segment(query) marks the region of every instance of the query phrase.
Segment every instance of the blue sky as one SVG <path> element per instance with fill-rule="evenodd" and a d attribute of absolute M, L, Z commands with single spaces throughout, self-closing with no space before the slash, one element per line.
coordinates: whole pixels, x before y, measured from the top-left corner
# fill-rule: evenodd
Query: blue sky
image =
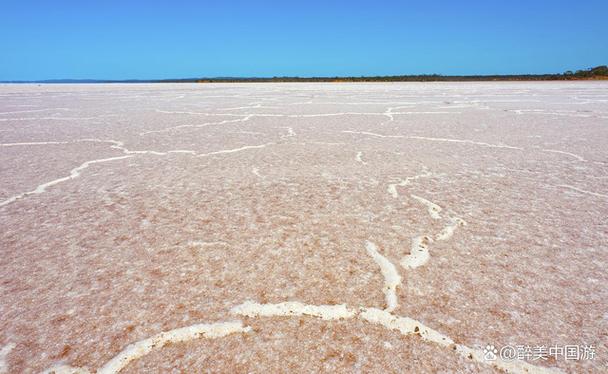
<path fill-rule="evenodd" d="M 230 76 L 295 76 L 378 75 L 432 73 L 449 74 L 491 74 L 560 72 L 608 63 L 608 0 L 578 1 L 493 1 L 330 1 L 303 0 L 299 1 L 94 1 L 54 1 L 2 0 L 0 7 L 0 80 L 23 80 L 69 78 L 119 79 L 136 78 L 150 79 L 161 78 Z"/>

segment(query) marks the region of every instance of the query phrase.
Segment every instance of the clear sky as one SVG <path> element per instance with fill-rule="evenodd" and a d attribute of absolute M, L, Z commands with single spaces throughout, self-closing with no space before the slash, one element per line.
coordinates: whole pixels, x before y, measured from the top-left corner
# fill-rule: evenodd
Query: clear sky
<path fill-rule="evenodd" d="M 563 1 L 559 0 L 363 1 L 302 0 L 298 1 L 184 1 L 92 0 L 56 1 L 2 0 L 0 4 L 0 80 L 24 80 L 70 78 L 116 79 L 138 78 L 142 79 L 231 76 L 301 76 L 376 75 L 431 73 L 448 74 L 489 74 L 561 72 L 568 70 L 608 64 L 608 0 Z"/>

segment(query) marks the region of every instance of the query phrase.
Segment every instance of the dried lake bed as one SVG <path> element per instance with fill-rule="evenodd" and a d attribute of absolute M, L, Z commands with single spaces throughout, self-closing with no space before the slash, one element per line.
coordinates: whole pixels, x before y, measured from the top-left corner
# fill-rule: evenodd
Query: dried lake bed
<path fill-rule="evenodd" d="M 498 82 L 494 83 L 380 83 L 0 85 L 0 373 L 279 372 L 573 372 L 607 372 L 608 357 L 608 82 Z M 505 357 L 506 346 L 525 357 Z"/>

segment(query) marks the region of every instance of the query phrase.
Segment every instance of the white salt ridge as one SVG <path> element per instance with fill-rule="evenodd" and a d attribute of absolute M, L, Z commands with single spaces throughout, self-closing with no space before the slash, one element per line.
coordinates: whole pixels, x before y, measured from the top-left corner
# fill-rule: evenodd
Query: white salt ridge
<path fill-rule="evenodd" d="M 182 111 L 170 111 L 157 109 L 156 112 L 166 114 L 182 114 L 208 116 L 224 116 L 243 117 L 238 119 L 207 123 L 195 125 L 183 125 L 171 127 L 159 130 L 153 130 L 140 133 L 140 135 L 145 135 L 153 133 L 158 133 L 167 132 L 183 128 L 198 128 L 229 123 L 242 122 L 248 121 L 253 118 L 266 118 L 270 117 L 287 118 L 315 118 L 358 115 L 365 116 L 387 116 L 392 119 L 392 115 L 423 114 L 454 114 L 459 112 L 441 112 L 437 111 L 421 112 L 392 112 L 388 113 L 372 112 L 345 112 L 314 114 L 287 114 L 265 113 L 213 113 Z M 403 136 L 385 136 L 374 134 L 375 136 L 388 137 L 394 137 L 403 138 Z M 342 131 L 347 132 L 358 133 L 351 131 Z M 368 135 L 372 135 L 372 133 L 364 133 Z"/>
<path fill-rule="evenodd" d="M 586 114 L 578 112 L 572 111 L 567 111 L 563 112 L 557 111 L 550 111 L 538 109 L 532 109 L 528 110 L 509 110 L 519 115 L 526 114 L 537 114 L 546 115 L 561 116 L 577 118 L 599 118 L 604 119 L 608 118 L 608 116 L 599 115 L 591 114 Z"/>
<path fill-rule="evenodd" d="M 113 374 L 118 373 L 123 369 L 131 362 L 140 358 L 148 354 L 154 350 L 159 349 L 170 343 L 179 343 L 197 339 L 205 338 L 210 339 L 223 337 L 235 333 L 246 333 L 251 331 L 250 327 L 242 325 L 242 321 L 234 322 L 222 322 L 207 324 L 198 324 L 159 333 L 151 337 L 134 343 L 128 346 L 117 355 L 96 371 L 97 374 Z M 88 369 L 71 367 L 66 365 L 61 365 L 50 368 L 44 371 L 43 374 L 79 374 L 89 373 Z"/>
<path fill-rule="evenodd" d="M 379 266 L 384 279 L 383 293 L 385 294 L 386 304 L 386 309 L 384 310 L 391 312 L 398 306 L 398 300 L 396 290 L 401 284 L 401 278 L 395 266 L 385 257 L 378 252 L 376 245 L 372 242 L 366 241 L 365 245 L 368 253 Z"/>
<path fill-rule="evenodd" d="M 384 113 L 384 115 L 388 117 L 390 119 L 386 122 L 392 122 L 394 121 L 393 112 L 392 114 L 393 109 L 397 109 L 397 107 L 388 107 Z"/>
<path fill-rule="evenodd" d="M 223 241 L 210 241 L 212 242 L 200 241 L 197 240 L 193 241 L 189 241 L 186 245 L 193 247 L 201 247 L 216 246 L 220 245 L 221 246 L 228 246 L 229 244 Z"/>
<path fill-rule="evenodd" d="M 125 150 L 125 153 L 134 155 L 137 154 L 145 154 L 161 156 L 165 156 L 171 154 L 188 154 L 195 155 L 196 153 L 195 151 L 189 150 L 171 150 L 163 152 L 159 151 L 147 150 L 141 150 L 133 151 Z"/>
<path fill-rule="evenodd" d="M 413 238 L 409 255 L 405 256 L 400 262 L 401 266 L 407 269 L 413 269 L 421 266 L 427 263 L 430 258 L 430 254 L 428 248 L 429 244 L 433 242 L 432 238 L 428 236 L 418 236 Z M 444 241 L 451 238 L 458 227 L 466 225 L 465 221 L 457 217 L 451 217 L 445 227 L 435 236 L 435 240 Z M 411 193 L 411 197 L 425 205 L 429 214 L 433 219 L 438 220 L 442 218 L 440 214 L 442 208 L 433 202 Z M 398 184 L 390 184 L 388 190 L 394 197 L 399 197 L 395 186 L 409 184 L 409 179 Z"/>
<path fill-rule="evenodd" d="M 89 117 L 32 117 L 10 118 L 0 118 L 0 122 L 21 121 L 28 121 L 45 120 L 68 121 L 80 121 L 93 120 L 110 116 L 111 115 L 101 115 L 103 116 Z"/>
<path fill-rule="evenodd" d="M 426 236 L 419 236 L 412 239 L 410 254 L 404 257 L 400 262 L 401 266 L 407 269 L 413 269 L 421 266 L 427 263 L 430 257 L 428 246 L 432 241 L 432 239 Z"/>
<path fill-rule="evenodd" d="M 150 150 L 139 150 L 133 151 L 125 148 L 123 142 L 114 140 L 86 139 L 81 139 L 69 142 L 44 142 L 22 143 L 8 143 L 0 144 L 0 146 L 35 145 L 60 144 L 67 144 L 77 142 L 91 142 L 112 143 L 111 148 L 119 150 L 127 155 L 121 156 L 87 161 L 75 168 L 71 170 L 70 175 L 47 182 L 38 186 L 35 190 L 18 194 L 0 202 L 0 207 L 7 205 L 32 194 L 40 194 L 46 191 L 47 188 L 55 185 L 81 176 L 81 171 L 93 164 L 101 163 L 128 158 L 140 154 L 148 155 L 165 156 L 171 154 L 184 154 L 195 155 L 198 157 L 206 157 L 215 155 L 235 153 L 251 149 L 259 149 L 275 143 L 268 143 L 257 145 L 244 146 L 232 149 L 228 149 L 211 152 L 203 154 L 198 154 L 194 151 L 190 150 L 170 150 L 165 152 Z"/>
<path fill-rule="evenodd" d="M 414 136 L 394 135 L 385 135 L 371 132 L 361 131 L 342 131 L 343 133 L 347 133 L 365 135 L 374 137 L 385 138 L 396 138 L 416 140 L 422 140 L 440 142 L 444 142 L 459 143 L 475 145 L 492 148 L 501 148 L 519 150 L 523 150 L 523 148 L 501 144 L 494 144 L 464 139 L 439 138 L 433 137 Z"/>
<path fill-rule="evenodd" d="M 508 373 L 521 374 L 551 374 L 562 373 L 559 369 L 536 366 L 523 361 L 517 361 L 509 362 L 499 359 L 495 361 L 489 361 L 484 359 L 483 351 L 455 343 L 449 336 L 427 326 L 420 321 L 407 317 L 396 316 L 385 310 L 374 308 L 368 308 L 350 309 L 345 304 L 335 305 L 313 305 L 296 302 L 287 302 L 275 304 L 262 304 L 248 301 L 231 309 L 232 314 L 242 315 L 250 317 L 302 316 L 306 315 L 327 320 L 349 319 L 357 317 L 363 321 L 378 325 L 390 330 L 395 330 L 404 335 L 418 335 L 425 341 L 439 346 L 453 349 L 458 354 L 481 364 L 495 367 Z"/>
<path fill-rule="evenodd" d="M 198 155 L 197 157 L 205 157 L 214 155 L 225 154 L 233 153 L 251 149 L 256 149 L 265 148 L 266 146 L 274 144 L 275 143 L 264 143 L 266 144 L 256 145 L 245 146 L 241 147 L 232 149 L 221 150 Z"/>
<path fill-rule="evenodd" d="M 460 218 L 456 217 L 452 217 L 447 225 L 435 236 L 435 240 L 444 241 L 450 239 L 453 235 L 455 231 L 458 227 L 465 226 L 466 222 Z"/>
<path fill-rule="evenodd" d="M 161 152 L 163 151 L 145 150 L 139 150 L 133 151 L 128 149 L 124 147 L 124 143 L 119 141 L 111 140 L 107 140 L 104 142 L 109 142 L 114 144 L 110 148 L 121 150 L 123 153 L 131 155 L 136 154 L 148 154 L 160 156 L 163 156 L 171 154 L 188 154 L 195 155 L 198 157 L 206 157 L 215 155 L 224 154 L 234 153 L 246 150 L 253 149 L 257 149 L 264 148 L 269 145 L 275 144 L 271 142 L 258 145 L 249 145 L 231 149 L 225 149 L 201 154 L 197 154 L 197 152 L 190 150 L 172 150 Z"/>
<path fill-rule="evenodd" d="M 114 140 L 106 140 L 91 138 L 86 138 L 84 139 L 79 139 L 67 141 L 53 141 L 31 142 L 7 143 L 0 144 L 1 147 L 27 146 L 44 145 L 62 145 L 73 144 L 81 142 L 89 142 L 106 143 L 110 143 L 114 145 L 112 148 L 115 148 L 119 146 L 122 147 L 122 143 Z"/>
<path fill-rule="evenodd" d="M 0 115 L 14 114 L 25 113 L 44 112 L 47 111 L 69 111 L 69 109 L 67 108 L 49 108 L 45 109 L 40 109 L 28 110 L 14 111 L 4 112 L 0 112 Z"/>
<path fill-rule="evenodd" d="M 222 108 L 216 110 L 220 111 L 236 110 L 249 109 L 255 109 L 262 108 L 262 104 L 260 103 L 255 103 L 257 104 L 252 104 L 248 106 L 235 107 L 229 108 Z"/>
<path fill-rule="evenodd" d="M 48 142 L 32 142 L 12 143 L 6 143 L 0 144 L 1 147 L 26 146 L 39 145 L 61 145 L 70 144 L 74 142 L 64 141 L 50 141 Z"/>
<path fill-rule="evenodd" d="M 402 135 L 384 135 L 376 133 L 364 131 L 355 131 L 345 130 L 341 133 L 357 134 L 370 136 L 374 137 L 385 138 L 404 138 L 404 136 Z"/>
<path fill-rule="evenodd" d="M 213 122 L 208 122 L 200 124 L 184 125 L 174 126 L 158 130 L 151 130 L 139 133 L 140 136 L 157 133 L 161 133 L 170 132 L 174 130 L 185 128 L 204 128 L 204 127 L 220 125 L 233 123 L 246 122 L 252 117 L 250 115 L 236 115 L 244 118 L 232 119 Z M 196 113 L 201 115 L 218 116 L 236 116 L 229 114 L 216 114 L 200 113 Z M 193 113 L 187 113 L 190 114 L 195 114 Z"/>
<path fill-rule="evenodd" d="M 98 374 L 109 374 L 118 373 L 132 361 L 141 358 L 154 350 L 162 347 L 169 343 L 178 343 L 203 338 L 217 338 L 236 333 L 245 333 L 250 331 L 251 327 L 244 327 L 240 321 L 238 322 L 224 322 L 209 324 L 199 324 L 163 332 L 144 340 L 131 344 L 97 371 Z"/>
<path fill-rule="evenodd" d="M 404 187 L 408 185 L 413 181 L 417 180 L 421 178 L 427 178 L 432 176 L 432 173 L 429 172 L 425 169 L 422 174 L 416 175 L 412 177 L 408 177 L 405 179 L 399 179 L 399 182 L 395 183 L 389 184 L 387 188 L 387 192 L 394 198 L 398 198 L 399 194 L 397 190 L 397 187 Z"/>
<path fill-rule="evenodd" d="M 246 302 L 231 309 L 231 313 L 251 317 L 264 316 L 262 317 L 279 316 L 300 316 L 304 315 L 316 317 L 326 320 L 348 319 L 353 317 L 356 313 L 354 310 L 348 309 L 345 304 L 335 305 L 315 305 L 305 304 L 298 302 L 286 302 L 275 304 L 261 304 L 250 301 Z"/>
<path fill-rule="evenodd" d="M 590 191 L 584 190 L 573 186 L 567 185 L 557 185 L 557 187 L 559 187 L 569 189 L 576 191 L 580 193 L 586 194 L 594 196 L 608 198 L 608 195 Z"/>
<path fill-rule="evenodd" d="M 155 112 L 163 114 L 181 114 L 192 115 L 213 116 L 225 116 L 230 114 L 228 114 L 208 113 L 204 112 L 182 111 L 176 111 L 162 110 L 156 109 Z M 243 114 L 239 114 L 240 117 Z"/>
<path fill-rule="evenodd" d="M 413 194 L 409 195 L 416 200 L 420 202 L 426 206 L 429 214 L 432 218 L 436 220 L 441 219 L 440 213 L 443 209 L 438 205 L 428 200 Z"/>
<path fill-rule="evenodd" d="M 0 349 L 0 374 L 5 374 L 9 372 L 9 367 L 7 361 L 7 357 L 10 352 L 16 347 L 15 343 L 11 342 L 6 345 Z"/>
<path fill-rule="evenodd" d="M 562 154 L 570 156 L 575 158 L 579 161 L 584 162 L 588 161 L 585 158 L 579 155 L 572 153 L 564 151 L 548 149 L 544 149 L 541 151 L 548 152 Z"/>
<path fill-rule="evenodd" d="M 47 188 L 55 185 L 69 180 L 74 179 L 80 176 L 82 171 L 87 168 L 91 165 L 94 164 L 107 162 L 124 159 L 131 157 L 133 157 L 129 155 L 123 156 L 87 161 L 75 168 L 71 170 L 70 175 L 65 177 L 59 178 L 45 183 L 40 185 L 35 189 L 31 191 L 22 193 L 11 197 L 1 202 L 0 203 L 0 207 L 7 205 L 20 199 L 33 194 L 40 194 L 46 191 Z"/>
<path fill-rule="evenodd" d="M 68 141 L 57 141 L 35 142 L 11 143 L 6 143 L 0 144 L 1 147 L 26 146 L 41 145 L 62 145 L 73 144 L 83 142 L 87 142 L 108 143 L 112 144 L 111 148 L 119 150 L 126 154 L 149 154 L 162 156 L 174 153 L 196 154 L 196 152 L 191 150 L 171 150 L 163 152 L 162 151 L 146 150 L 130 150 L 124 147 L 124 143 L 123 142 L 110 139 L 106 140 L 90 138 L 79 139 Z"/>
<path fill-rule="evenodd" d="M 446 347 L 454 343 L 452 339 L 445 335 L 437 331 L 426 326 L 419 321 L 406 317 L 398 317 L 386 311 L 375 308 L 362 308 L 359 317 L 364 320 L 371 323 L 381 325 L 390 330 L 397 330 L 403 335 L 418 334 L 425 340 Z"/>
<path fill-rule="evenodd" d="M 519 147 L 512 146 L 500 144 L 493 144 L 482 142 L 477 141 L 456 139 L 442 138 L 429 137 L 415 136 L 408 136 L 407 139 L 414 139 L 431 141 L 442 142 L 462 143 L 467 144 L 475 145 L 492 148 L 501 148 L 517 150 L 523 150 L 523 148 Z"/>

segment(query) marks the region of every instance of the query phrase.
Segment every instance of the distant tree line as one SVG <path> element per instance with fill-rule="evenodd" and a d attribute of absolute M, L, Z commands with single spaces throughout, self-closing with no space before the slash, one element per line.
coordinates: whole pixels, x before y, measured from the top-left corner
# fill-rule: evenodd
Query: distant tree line
<path fill-rule="evenodd" d="M 608 66 L 604 65 L 603 66 L 599 66 L 585 70 L 577 70 L 576 72 L 568 71 L 564 72 L 564 77 L 568 78 L 572 77 L 577 78 L 587 78 L 604 77 L 608 77 Z"/>
<path fill-rule="evenodd" d="M 350 77 L 292 77 L 288 76 L 265 78 L 207 78 L 179 80 L 166 80 L 169 82 L 198 82 L 202 83 L 223 82 L 415 82 L 452 81 L 527 81 L 564 80 L 599 79 L 608 79 L 608 66 L 604 65 L 584 70 L 577 70 L 576 72 L 568 71 L 562 74 L 536 74 L 502 75 L 456 75 L 452 76 L 435 74 L 423 75 L 368 76 Z"/>
<path fill-rule="evenodd" d="M 401 82 L 468 81 L 537 81 L 560 80 L 608 80 L 608 66 L 604 65 L 583 70 L 567 71 L 562 74 L 534 74 L 512 75 L 460 75 L 452 76 L 435 74 L 425 75 L 368 76 L 350 77 L 291 77 L 287 76 L 277 77 L 255 77 L 249 78 L 235 77 L 201 78 L 168 79 L 162 80 L 81 80 L 67 79 L 36 81 L 6 81 L 1 83 L 196 83 L 249 82 L 369 82 Z"/>

